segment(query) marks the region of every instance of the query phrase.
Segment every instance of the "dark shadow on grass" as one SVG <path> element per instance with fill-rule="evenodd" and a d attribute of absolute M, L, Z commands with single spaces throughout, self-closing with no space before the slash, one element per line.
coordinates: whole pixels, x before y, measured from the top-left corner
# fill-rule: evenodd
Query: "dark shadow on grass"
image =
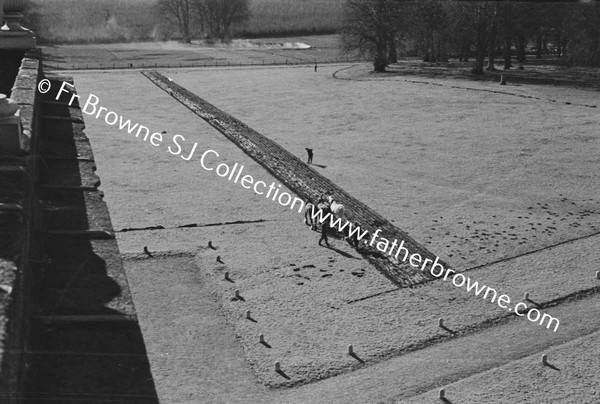
<path fill-rule="evenodd" d="M 319 167 L 319 168 L 323 168 L 323 169 L 327 167 L 328 166 L 316 164 L 314 163 L 310 163 L 310 165 L 313 165 Z"/>
<path fill-rule="evenodd" d="M 547 363 L 544 365 L 554 370 L 559 371 L 561 370 L 557 367 L 551 364 Z"/>
<path fill-rule="evenodd" d="M 349 355 L 358 361 L 362 364 L 363 364 L 366 362 L 360 358 L 357 354 L 353 352 L 354 353 L 350 353 Z"/>
<path fill-rule="evenodd" d="M 286 375 L 283 371 L 279 370 L 276 371 L 276 372 L 283 377 L 288 380 L 290 380 L 290 377 Z"/>
<path fill-rule="evenodd" d="M 328 248 L 347 258 L 356 259 L 360 259 L 344 251 L 338 249 L 332 246 L 331 246 Z"/>
<path fill-rule="evenodd" d="M 450 329 L 444 325 L 439 328 L 441 328 L 450 333 L 454 335 L 455 334 L 457 334 L 457 332 Z"/>

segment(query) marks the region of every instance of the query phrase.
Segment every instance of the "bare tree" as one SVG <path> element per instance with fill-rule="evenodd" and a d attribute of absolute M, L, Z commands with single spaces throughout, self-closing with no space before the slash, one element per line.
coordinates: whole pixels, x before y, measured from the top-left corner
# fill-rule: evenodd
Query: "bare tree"
<path fill-rule="evenodd" d="M 486 50 L 490 44 L 491 33 L 493 27 L 494 13 L 494 7 L 493 2 L 481 1 L 467 1 L 463 2 L 457 2 L 456 7 L 460 7 L 460 12 L 464 13 L 469 23 L 468 28 L 471 34 L 475 48 L 475 65 L 471 72 L 474 74 L 482 74 Z"/>
<path fill-rule="evenodd" d="M 214 38 L 224 40 L 231 38 L 231 28 L 236 24 L 241 24 L 247 21 L 250 17 L 249 0 L 192 0 L 203 31 L 210 38 Z"/>
<path fill-rule="evenodd" d="M 191 37 L 190 32 L 192 16 L 191 0 L 159 0 L 158 7 L 168 21 L 177 24 L 181 33 L 185 43 L 191 43 Z"/>
<path fill-rule="evenodd" d="M 357 52 L 361 55 L 373 58 L 374 71 L 383 72 L 388 64 L 396 60 L 396 42 L 401 24 L 404 9 L 403 2 L 392 0 L 348 0 L 345 4 L 342 25 L 342 33 L 341 40 L 343 52 L 347 54 L 353 52 Z"/>
<path fill-rule="evenodd" d="M 565 54 L 567 62 L 582 66 L 600 66 L 600 1 L 597 2 L 571 5 L 570 21 L 566 28 L 568 31 L 568 40 L 564 49 Z"/>
<path fill-rule="evenodd" d="M 419 0 L 413 1 L 391 0 L 346 0 L 343 14 L 341 42 L 343 51 L 347 53 L 354 52 L 372 58 L 375 71 L 385 71 L 387 65 L 397 60 L 396 47 L 408 44 L 427 61 L 446 61 L 450 49 L 462 62 L 474 52 L 475 62 L 472 73 L 483 74 L 486 54 L 488 58 L 488 70 L 494 70 L 494 62 L 501 48 L 505 70 L 512 67 L 512 48 L 516 47 L 516 60 L 522 64 L 525 60 L 526 48 L 533 44 L 537 57 L 552 53 L 564 61 L 580 65 L 600 65 L 600 0 L 584 3 L 544 4 L 520 2 L 515 0 L 490 1 L 476 0 L 462 1 L 440 0 Z M 404 44 L 400 43 L 401 38 L 407 40 Z"/>
<path fill-rule="evenodd" d="M 422 0 L 413 3 L 410 15 L 411 24 L 409 26 L 411 36 L 419 47 L 424 62 L 448 62 L 447 49 L 450 42 L 451 35 L 449 31 L 450 20 L 449 15 L 450 7 L 446 1 L 434 0 Z"/>
<path fill-rule="evenodd" d="M 459 62 L 467 62 L 472 52 L 472 46 L 474 42 L 471 17 L 467 11 L 467 6 L 463 3 L 458 4 L 454 3 L 449 3 L 448 19 L 450 20 L 448 32 L 448 36 L 452 44 L 455 56 L 459 58 Z"/>
<path fill-rule="evenodd" d="M 488 64 L 485 70 L 491 71 L 495 71 L 495 58 L 496 44 L 498 29 L 498 5 L 495 1 L 494 3 L 490 3 L 490 12 L 491 24 L 490 29 L 488 33 L 489 44 L 488 45 Z"/>
<path fill-rule="evenodd" d="M 503 46 L 504 70 L 509 70 L 512 66 L 511 53 L 513 38 L 517 35 L 515 24 L 515 3 L 505 0 L 498 7 L 498 13 L 499 35 L 503 41 Z"/>

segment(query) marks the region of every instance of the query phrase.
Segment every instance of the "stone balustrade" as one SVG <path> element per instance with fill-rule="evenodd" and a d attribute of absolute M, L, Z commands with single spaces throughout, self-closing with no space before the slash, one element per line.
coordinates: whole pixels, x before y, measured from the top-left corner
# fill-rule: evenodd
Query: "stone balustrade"
<path fill-rule="evenodd" d="M 36 43 L 34 33 L 21 25 L 23 18 L 23 12 L 28 5 L 28 0 L 0 0 L 0 50 L 15 49 L 22 49 L 24 50 L 36 48 Z"/>
<path fill-rule="evenodd" d="M 35 49 L 35 38 L 33 32 L 25 28 L 20 24 L 23 19 L 23 12 L 28 5 L 28 0 L 0 0 L 0 55 L 3 62 L 0 66 L 0 75 L 2 76 L 0 92 L 0 153 L 17 153 L 28 150 L 28 144 L 31 134 L 31 114 L 24 114 L 22 108 L 28 103 L 24 100 L 31 101 L 35 95 L 37 82 L 37 69 L 35 72 L 26 64 L 20 67 L 11 89 L 12 80 L 15 76 L 16 64 L 12 70 L 13 60 L 20 61 L 25 51 Z M 15 97 L 19 97 L 21 101 L 17 102 Z"/>

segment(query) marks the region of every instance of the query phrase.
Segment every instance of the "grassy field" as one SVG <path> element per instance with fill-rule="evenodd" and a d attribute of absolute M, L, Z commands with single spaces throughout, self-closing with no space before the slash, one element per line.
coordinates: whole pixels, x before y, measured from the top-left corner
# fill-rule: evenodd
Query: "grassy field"
<path fill-rule="evenodd" d="M 133 291 L 144 304 L 139 316 L 150 344 L 162 347 L 150 355 L 159 390 L 173 402 L 201 402 L 203 388 L 180 384 L 187 371 L 162 355 L 188 343 L 195 330 L 193 315 L 162 309 L 171 297 L 194 301 L 201 289 L 212 291 L 254 374 L 264 385 L 279 386 L 343 374 L 307 387 L 324 394 L 309 402 L 351 402 L 362 393 L 385 401 L 434 389 L 442 381 L 452 382 L 498 366 L 519 370 L 509 363 L 598 330 L 596 296 L 580 302 L 569 301 L 547 310 L 561 319 L 561 329 L 556 333 L 522 319 L 509 318 L 495 306 L 447 283 L 433 282 L 419 288 L 398 290 L 343 243 L 333 241 L 336 251 L 317 247 L 318 235 L 302 224 L 300 216 L 200 168 L 198 159 L 186 162 L 86 115 L 86 131 L 91 140 L 115 228 L 164 225 L 165 230 L 118 233 L 120 249 L 134 262 L 130 267 Z M 501 88 L 495 83 L 430 78 L 417 81 L 410 77 L 369 74 L 369 65 L 322 66 L 316 74 L 310 67 L 164 70 L 168 77 L 238 118 L 304 159 L 304 147 L 313 147 L 322 173 L 393 222 L 457 269 L 519 300 L 526 291 L 540 304 L 595 287 L 599 211 L 597 167 L 599 161 L 598 118 L 587 105 L 597 104 L 597 92 L 556 87 L 510 84 Z M 75 72 L 76 83 L 83 100 L 90 92 L 100 97 L 100 105 L 157 130 L 183 134 L 201 149 L 216 149 L 227 164 L 242 163 L 252 175 L 271 182 L 270 175 L 209 126 L 134 71 L 124 72 Z M 196 264 L 164 281 L 143 272 L 142 246 L 164 257 L 183 252 L 196 256 Z M 586 403 L 590 393 L 565 378 L 562 387 Z M 452 339 L 436 326 L 439 316 L 464 336 Z M 264 222 L 179 229 L 181 224 L 211 224 L 236 220 Z M 353 344 L 364 365 L 346 355 L 347 344 Z M 280 360 L 289 381 L 273 371 L 273 361 Z M 490 358 L 488 339 L 504 348 Z M 532 393 L 524 402 L 543 402 L 543 395 Z M 464 356 L 465 345 L 471 347 L 472 359 L 454 363 Z M 438 362 L 435 348 L 454 356 Z M 235 288 L 240 290 L 246 301 L 231 301 Z M 190 372 L 203 363 L 199 359 L 186 362 Z M 270 348 L 257 343 L 258 334 L 263 332 Z M 163 272 L 178 272 L 178 266 L 165 263 Z M 223 281 L 223 271 L 228 270 L 236 284 Z M 299 397 L 316 397 L 306 390 L 295 390 Z M 420 344 L 427 348 L 408 354 L 404 351 Z M 168 321 L 181 328 L 178 333 L 163 325 Z M 257 323 L 245 320 L 245 310 L 250 310 Z M 406 383 L 398 383 L 398 372 L 404 372 Z M 210 239 L 219 250 L 205 248 Z M 534 374 L 532 385 L 546 376 Z M 242 391 L 232 402 L 242 402 Z M 496 380 L 500 387 L 510 378 Z M 215 262 L 217 253 L 226 264 Z"/>
<path fill-rule="evenodd" d="M 554 368 L 541 366 L 539 355 L 535 355 L 463 380 L 446 387 L 446 396 L 452 403 L 478 404 L 484 402 L 503 404 L 526 402 L 576 404 L 593 404 L 597 402 L 600 394 L 600 387 L 597 373 L 588 371 L 600 362 L 598 350 L 590 350 L 590 346 L 596 346 L 600 341 L 600 333 L 594 333 L 547 351 L 549 362 Z M 437 399 L 437 391 L 431 391 L 407 400 L 398 400 L 397 403 L 408 404 L 434 403 Z"/>
<path fill-rule="evenodd" d="M 28 20 L 42 43 L 108 43 L 134 41 L 165 40 L 179 35 L 177 26 L 172 24 L 156 10 L 157 0 L 32 0 L 34 14 Z M 319 34 L 335 32 L 339 25 L 338 17 L 341 11 L 343 0 L 250 0 L 251 18 L 245 25 L 234 29 L 234 36 L 253 37 Z"/>

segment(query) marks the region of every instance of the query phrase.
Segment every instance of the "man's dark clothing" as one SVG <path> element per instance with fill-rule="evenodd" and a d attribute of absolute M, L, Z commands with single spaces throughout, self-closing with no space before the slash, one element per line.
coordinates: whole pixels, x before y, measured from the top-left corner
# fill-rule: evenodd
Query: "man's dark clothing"
<path fill-rule="evenodd" d="M 305 151 L 306 149 L 308 155 L 308 159 L 307 164 L 308 164 L 312 163 L 313 157 L 313 149 L 305 148 Z"/>

